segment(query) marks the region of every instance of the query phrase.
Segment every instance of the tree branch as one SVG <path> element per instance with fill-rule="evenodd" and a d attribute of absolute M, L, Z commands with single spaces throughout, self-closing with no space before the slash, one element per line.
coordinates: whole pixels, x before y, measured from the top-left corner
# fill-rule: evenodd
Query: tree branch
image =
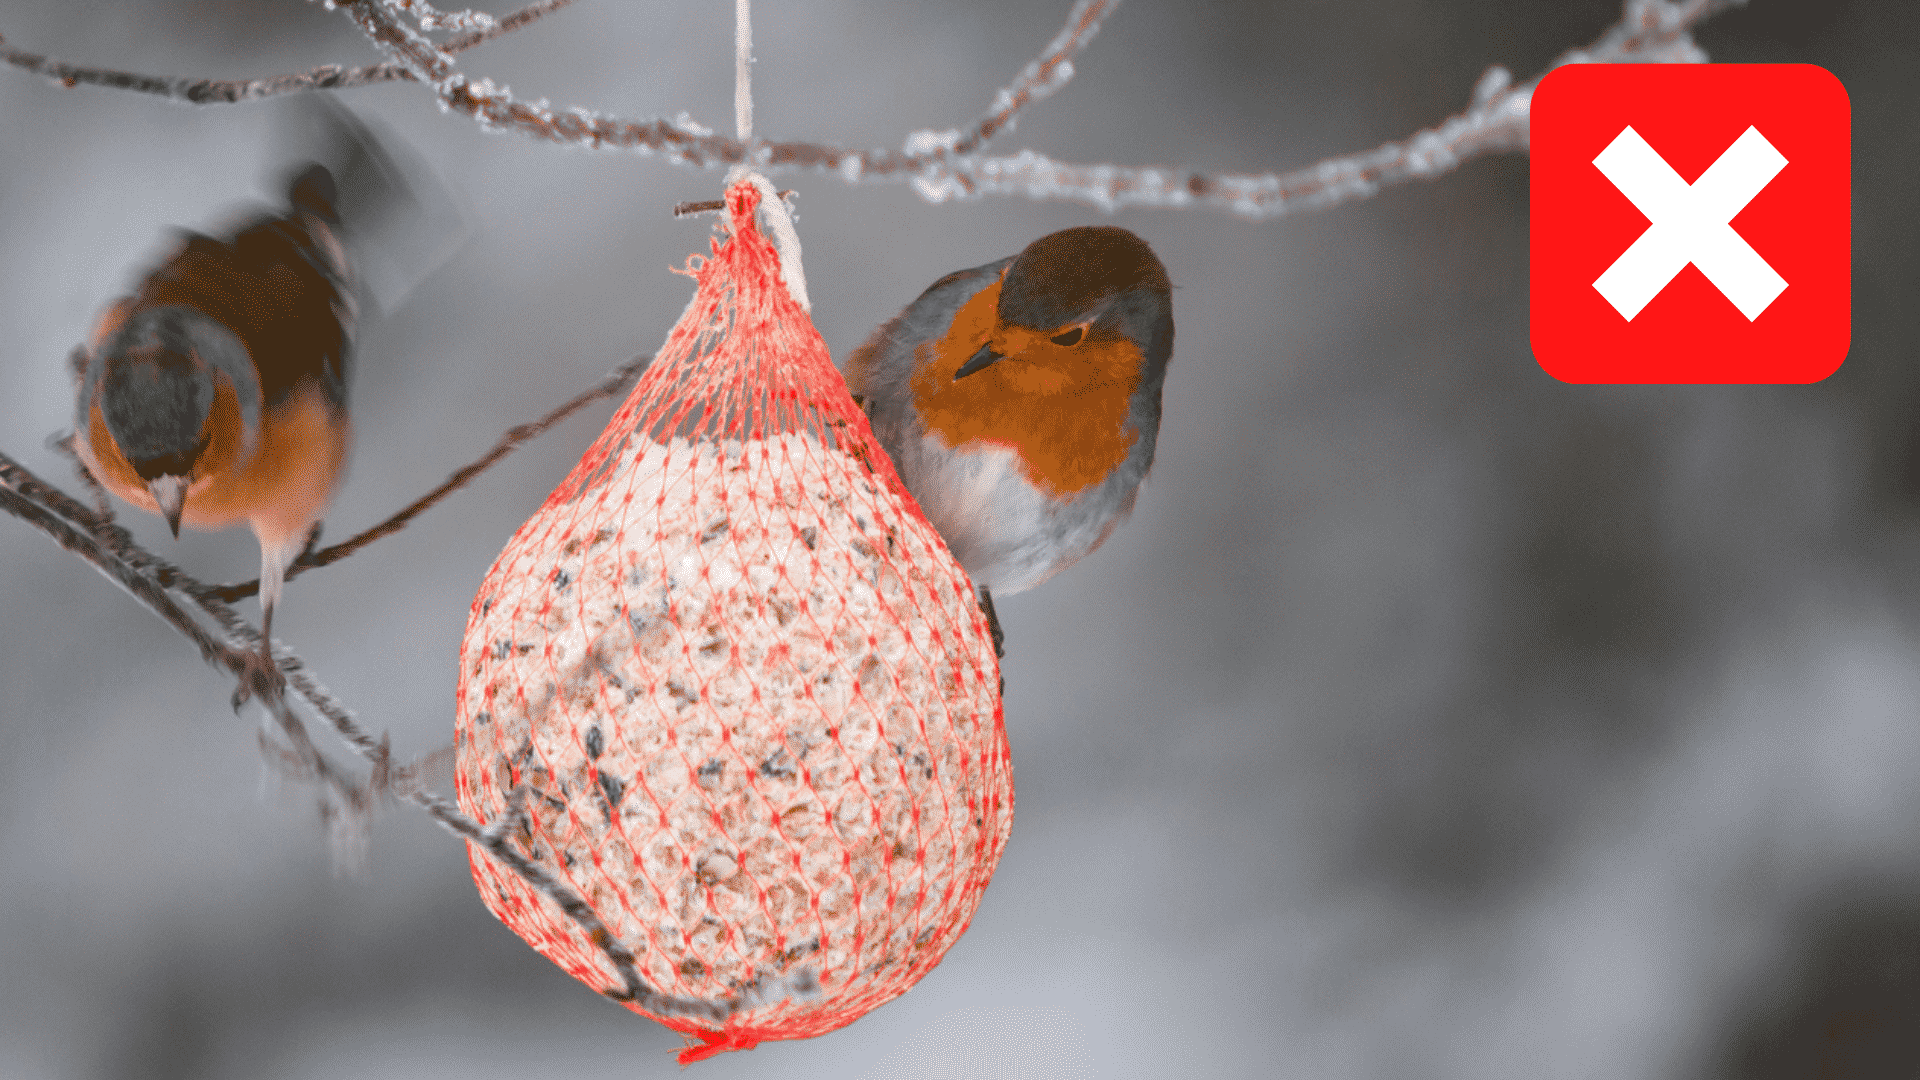
<path fill-rule="evenodd" d="M 46 77 L 66 87 L 86 84 L 153 94 L 188 104 L 224 104 L 244 102 L 291 93 L 330 89 L 341 90 L 394 81 L 413 81 L 416 76 L 399 64 L 387 63 L 351 68 L 327 65 L 307 71 L 252 80 L 195 79 L 145 75 L 72 65 L 8 47 L 0 36 L 0 61 Z M 490 27 L 450 37 L 441 50 L 449 54 L 457 54 L 521 28 L 569 4 L 574 0 L 542 0 L 494 21 Z"/>
<path fill-rule="evenodd" d="M 0 36 L 0 61 L 45 77 L 67 88 L 83 84 L 147 93 L 190 104 L 219 104 L 255 100 L 287 93 L 325 89 L 345 89 L 412 77 L 397 65 L 385 64 L 349 69 L 330 64 L 305 72 L 253 80 L 194 79 L 147 75 L 73 65 L 9 47 Z"/>
<path fill-rule="evenodd" d="M 998 92 L 990 110 L 965 137 L 957 130 L 938 132 L 930 130 L 915 131 L 906 138 L 906 155 L 919 157 L 929 154 L 962 155 L 972 153 L 1001 130 L 1014 130 L 1020 109 L 1063 88 L 1076 72 L 1071 60 L 1097 34 L 1100 24 L 1121 0 L 1078 0 L 1068 17 L 1066 24 L 1040 55 L 1025 68 L 1012 84 Z"/>
<path fill-rule="evenodd" d="M 348 87 L 400 78 L 428 82 L 447 109 L 465 114 L 489 130 L 503 130 L 566 145 L 657 153 L 673 164 L 700 168 L 748 162 L 768 172 L 809 170 L 836 173 L 847 183 L 909 180 L 923 200 L 935 203 L 1000 195 L 1078 202 L 1112 212 L 1126 206 L 1221 209 L 1256 219 L 1366 199 L 1388 186 L 1443 175 L 1483 154 L 1526 150 L 1530 96 L 1540 77 L 1515 87 L 1504 68 L 1489 69 L 1468 109 L 1399 142 L 1285 173 L 1206 172 L 1175 166 L 1127 166 L 1060 162 L 1031 150 L 992 158 L 971 153 L 994 134 L 1012 127 L 1021 108 L 1061 88 L 1073 73 L 1072 57 L 1088 42 L 1119 0 L 1078 0 L 1061 32 L 1011 85 L 997 93 L 994 106 L 971 132 L 918 130 L 908 136 L 903 151 L 861 150 L 800 141 L 743 141 L 718 134 L 686 116 L 629 121 L 575 107 L 556 111 L 543 103 L 524 103 L 487 78 L 472 80 L 455 69 L 453 53 L 508 29 L 507 23 L 525 14 L 524 25 L 557 5 L 536 4 L 490 27 L 437 46 L 396 16 L 414 6 L 410 0 L 351 0 L 343 6 L 391 62 L 360 69 L 329 68 L 246 83 L 174 79 L 79 68 L 0 46 L 0 59 L 70 85 L 85 82 L 199 102 L 244 100 L 299 90 Z M 1690 35 L 1692 26 L 1746 0 L 1627 0 L 1622 20 L 1589 46 L 1566 53 L 1547 69 L 1570 63 L 1705 61 Z"/>
<path fill-rule="evenodd" d="M 555 11 L 570 5 L 575 0 L 541 0 L 493 21 L 492 26 L 455 36 L 447 41 L 442 48 L 450 54 L 458 54 L 485 42 L 520 29 Z"/>
<path fill-rule="evenodd" d="M 258 658 L 217 640 L 175 602 L 148 568 L 164 566 L 172 577 L 185 577 L 133 543 L 123 530 L 98 524 L 82 506 L 42 481 L 5 454 L 0 454 L 0 508 L 30 523 L 96 568 L 193 643 L 204 661 L 239 679 L 244 696 L 259 696 L 293 749 L 275 756 L 285 770 L 321 782 L 331 793 L 321 804 L 323 820 L 334 827 L 337 855 L 347 856 L 354 846 L 343 840 L 363 832 L 373 793 L 348 778 L 313 745 L 300 719 L 289 710 L 276 688 L 261 685 Z"/>
<path fill-rule="evenodd" d="M 657 1015 L 692 1017 L 718 1023 L 782 995 L 809 995 L 818 989 L 811 972 L 749 985 L 730 997 L 712 1001 L 661 994 L 641 979 L 633 958 L 583 900 L 520 853 L 510 842 L 510 828 L 482 826 L 421 784 L 425 763 L 392 769 L 388 739 L 373 740 L 341 702 L 325 689 L 297 655 L 276 646 L 275 657 L 289 684 L 374 767 L 371 782 L 358 784 L 322 755 L 277 687 L 259 695 L 292 749 L 262 745 L 283 769 L 322 783 L 330 795 L 321 804 L 322 818 L 333 830 L 337 854 L 348 853 L 365 835 L 377 797 L 401 793 L 451 832 L 479 845 L 543 893 L 579 924 L 612 964 L 622 987 L 604 993 L 615 1001 L 632 1002 Z M 185 593 L 243 644 L 258 645 L 259 634 L 221 601 L 204 596 L 208 588 L 136 544 L 122 528 L 98 521 L 82 504 L 46 482 L 4 453 L 0 453 L 0 507 L 46 534 L 93 565 L 200 648 L 204 660 L 244 681 L 254 670 L 250 656 L 212 637 L 166 593 L 169 589 Z"/>
<path fill-rule="evenodd" d="M 1224 209 L 1249 218 L 1268 218 L 1303 209 L 1317 209 L 1371 197 L 1385 187 L 1414 180 L 1436 178 L 1483 154 L 1527 150 L 1531 95 L 1542 77 L 1553 69 L 1571 63 L 1696 63 L 1708 60 L 1689 34 L 1693 25 L 1746 0 L 1627 0 L 1622 20 L 1589 46 L 1565 53 L 1527 83 L 1514 87 L 1507 69 L 1495 66 L 1480 79 L 1470 108 L 1404 140 L 1287 173 L 1207 173 L 1172 167 L 1122 167 L 1058 162 L 1027 149 L 1005 157 L 960 157 L 945 166 L 928 167 L 910 176 L 918 193 L 929 202 L 976 199 L 989 194 L 1082 202 L 1111 212 L 1126 206 Z"/>
<path fill-rule="evenodd" d="M 80 557 L 181 633 L 199 650 L 202 660 L 239 677 L 246 671 L 246 658 L 214 638 L 167 595 L 164 587 L 111 554 L 91 533 L 77 528 L 30 496 L 15 489 L 13 472 L 20 467 L 10 458 L 0 454 L 0 508 L 34 526 L 66 550 Z"/>

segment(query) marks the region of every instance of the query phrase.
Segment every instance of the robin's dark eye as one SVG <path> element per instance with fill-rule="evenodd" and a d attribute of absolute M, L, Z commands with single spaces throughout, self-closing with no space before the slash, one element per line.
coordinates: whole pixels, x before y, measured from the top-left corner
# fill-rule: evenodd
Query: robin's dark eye
<path fill-rule="evenodd" d="M 1076 326 L 1065 332 L 1054 336 L 1050 339 L 1056 344 L 1065 347 L 1071 347 L 1077 345 L 1082 339 L 1084 335 L 1084 328 Z"/>

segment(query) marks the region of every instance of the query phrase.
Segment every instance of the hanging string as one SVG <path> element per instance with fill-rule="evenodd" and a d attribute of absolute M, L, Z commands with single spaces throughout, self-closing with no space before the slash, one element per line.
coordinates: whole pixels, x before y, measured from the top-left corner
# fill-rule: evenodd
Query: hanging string
<path fill-rule="evenodd" d="M 764 176 L 748 162 L 742 162 L 729 170 L 725 182 L 729 188 L 743 179 L 753 183 L 762 195 L 760 210 L 768 235 L 780 257 L 782 276 L 791 296 L 804 312 L 811 310 L 800 254 L 800 245 L 791 214 L 782 196 Z M 737 138 L 743 143 L 752 143 L 752 101 L 750 68 L 752 61 L 750 0 L 735 0 L 736 22 L 736 98 L 735 107 Z M 674 209 L 677 217 L 685 210 L 704 209 L 710 204 L 682 204 Z"/>
<path fill-rule="evenodd" d="M 735 110 L 737 139 L 743 143 L 750 142 L 752 137 L 752 101 L 750 80 L 751 42 L 750 0 L 736 0 L 736 93 Z"/>

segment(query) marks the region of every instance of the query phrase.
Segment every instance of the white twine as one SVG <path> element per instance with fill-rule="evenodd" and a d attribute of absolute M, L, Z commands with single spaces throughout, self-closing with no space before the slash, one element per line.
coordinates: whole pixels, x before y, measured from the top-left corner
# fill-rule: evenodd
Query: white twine
<path fill-rule="evenodd" d="M 751 38 L 750 0 L 736 0 L 736 95 L 735 110 L 737 139 L 744 143 L 750 141 L 752 136 L 752 102 L 750 82 Z"/>
<path fill-rule="evenodd" d="M 807 313 L 811 311 L 801 258 L 801 247 L 789 210 L 770 181 L 749 165 L 741 164 L 729 170 L 725 182 L 727 189 L 743 179 L 750 181 L 761 194 L 762 224 L 780 257 L 781 275 L 793 300 Z M 750 0 L 735 0 L 736 26 L 736 97 L 735 108 L 737 136 L 742 143 L 750 142 L 752 129 Z"/>

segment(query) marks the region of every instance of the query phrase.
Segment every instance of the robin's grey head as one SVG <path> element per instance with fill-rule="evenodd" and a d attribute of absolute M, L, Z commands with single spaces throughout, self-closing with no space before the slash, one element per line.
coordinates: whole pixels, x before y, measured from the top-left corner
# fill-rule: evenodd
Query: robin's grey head
<path fill-rule="evenodd" d="M 214 400 L 214 386 L 208 365 L 198 356 L 186 324 L 191 315 L 184 308 L 157 308 L 135 315 L 103 347 L 104 361 L 98 403 L 113 440 L 143 481 L 166 475 L 187 477 L 205 444 L 204 431 Z"/>
<path fill-rule="evenodd" d="M 1121 336 L 1132 340 L 1140 350 L 1148 379 L 1156 378 L 1164 368 L 1172 349 L 1171 285 L 1166 270 L 1148 244 L 1126 229 L 1110 226 L 1088 226 L 1058 231 L 1034 241 L 1009 265 L 998 302 L 997 316 L 1003 324 L 1044 331 L 1086 322 L 1083 333 L 1092 338 Z"/>
<path fill-rule="evenodd" d="M 209 365 L 196 347 L 191 322 L 200 316 L 190 309 L 174 306 L 138 312 L 102 346 L 97 402 L 110 437 L 158 503 L 176 535 L 188 485 L 207 442 L 207 422 L 215 400 L 215 388 Z"/>
<path fill-rule="evenodd" d="M 1125 342 L 1137 353 L 1137 383 L 1147 394 L 1157 394 L 1173 346 L 1171 286 L 1164 266 L 1145 242 L 1125 229 L 1107 225 L 1065 229 L 1033 241 L 1006 266 L 995 308 L 995 327 L 1038 335 L 1057 349 L 1103 351 Z M 954 378 L 964 378 L 1007 358 L 992 342 L 956 370 Z"/>

